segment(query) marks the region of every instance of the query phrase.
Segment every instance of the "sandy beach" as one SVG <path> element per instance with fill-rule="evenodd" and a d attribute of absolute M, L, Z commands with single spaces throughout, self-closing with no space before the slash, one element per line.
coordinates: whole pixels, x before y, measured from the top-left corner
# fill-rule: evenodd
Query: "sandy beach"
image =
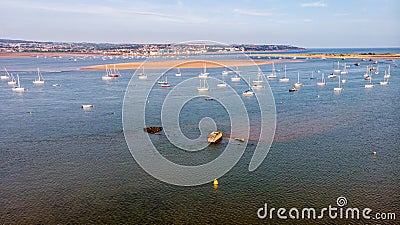
<path fill-rule="evenodd" d="M 255 64 L 260 65 L 276 63 L 281 63 L 300 62 L 300 60 L 283 60 L 267 61 L 263 60 L 263 61 L 259 60 L 255 61 L 241 60 L 215 60 L 211 61 L 197 60 L 166 60 L 162 61 L 150 61 L 146 62 L 145 67 L 147 69 L 162 69 L 174 67 L 177 68 L 203 68 L 205 63 L 207 68 L 233 67 L 238 66 L 250 66 Z M 133 69 L 137 69 L 141 67 L 143 62 L 131 62 L 129 63 L 107 64 L 108 67 L 113 66 L 120 70 Z M 106 64 L 103 65 L 98 65 L 81 68 L 81 70 L 105 70 Z"/>

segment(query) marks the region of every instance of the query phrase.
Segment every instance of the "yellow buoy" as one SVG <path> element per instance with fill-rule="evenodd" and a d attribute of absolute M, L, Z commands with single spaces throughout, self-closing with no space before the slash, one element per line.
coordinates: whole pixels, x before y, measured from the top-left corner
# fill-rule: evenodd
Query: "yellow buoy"
<path fill-rule="evenodd" d="M 377 153 L 376 152 L 375 150 L 373 153 L 373 154 L 375 157 Z"/>
<path fill-rule="evenodd" d="M 219 184 L 217 179 L 214 179 L 213 183 L 214 185 L 218 185 Z"/>

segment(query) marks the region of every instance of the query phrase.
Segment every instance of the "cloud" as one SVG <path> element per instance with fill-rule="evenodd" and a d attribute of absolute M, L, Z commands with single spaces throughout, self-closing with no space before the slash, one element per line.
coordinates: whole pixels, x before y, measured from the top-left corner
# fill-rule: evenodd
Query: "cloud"
<path fill-rule="evenodd" d="M 325 7 L 328 5 L 323 1 L 319 1 L 317 2 L 309 2 L 300 4 L 301 7 Z"/>
<path fill-rule="evenodd" d="M 262 12 L 251 10 L 246 10 L 235 8 L 237 9 L 233 9 L 233 13 L 244 15 L 255 16 L 271 16 L 274 14 L 266 12 Z"/>

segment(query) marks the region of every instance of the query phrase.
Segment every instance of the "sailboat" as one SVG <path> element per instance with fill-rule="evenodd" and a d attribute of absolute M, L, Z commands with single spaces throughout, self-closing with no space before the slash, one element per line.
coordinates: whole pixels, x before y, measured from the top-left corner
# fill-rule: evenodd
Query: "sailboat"
<path fill-rule="evenodd" d="M 2 80 L 6 80 L 10 79 L 10 75 L 7 70 L 5 66 L 4 67 L 4 75 L 1 75 L 0 78 Z"/>
<path fill-rule="evenodd" d="M 382 86 L 385 86 L 389 84 L 389 78 L 385 78 L 387 74 L 386 73 L 386 69 L 385 71 L 385 75 L 383 79 L 384 80 L 380 82 L 381 87 Z"/>
<path fill-rule="evenodd" d="M 200 86 L 198 87 L 197 88 L 198 91 L 207 91 L 209 90 L 207 80 L 207 78 L 200 78 Z M 203 83 L 202 81 L 203 79 Z"/>
<path fill-rule="evenodd" d="M 110 74 L 107 64 L 105 67 L 107 69 L 105 69 L 106 71 L 106 75 L 102 76 L 102 80 L 110 80 L 114 78 L 108 75 Z"/>
<path fill-rule="evenodd" d="M 209 73 L 206 72 L 206 63 L 203 64 L 204 68 L 202 73 L 201 71 L 198 76 L 200 78 L 207 78 L 209 74 Z"/>
<path fill-rule="evenodd" d="M 272 73 L 266 77 L 269 79 L 273 79 L 277 77 L 276 74 L 276 72 L 275 67 L 273 62 L 272 65 Z"/>
<path fill-rule="evenodd" d="M 38 79 L 35 79 L 33 82 L 33 84 L 44 84 L 44 80 L 40 72 L 39 68 L 37 68 Z"/>
<path fill-rule="evenodd" d="M 259 72 L 257 74 L 258 77 L 257 80 L 253 81 L 252 89 L 260 89 L 264 87 L 265 86 L 261 85 L 263 81 L 262 80 L 262 73 L 259 69 Z M 250 77 L 248 78 L 250 79 Z M 250 82 L 250 80 L 248 81 Z"/>
<path fill-rule="evenodd" d="M 390 64 L 388 67 L 388 73 L 384 75 L 384 78 L 388 79 L 388 77 L 389 79 L 391 75 L 390 72 Z"/>
<path fill-rule="evenodd" d="M 284 77 L 279 79 L 280 82 L 289 82 L 289 78 L 287 78 L 286 73 L 286 64 L 284 67 Z"/>
<path fill-rule="evenodd" d="M 346 64 L 345 62 L 343 69 L 340 73 L 342 75 L 347 75 L 348 73 Z"/>
<path fill-rule="evenodd" d="M 226 87 L 227 85 L 225 81 L 225 78 L 226 74 L 225 76 L 223 72 L 222 74 L 222 82 L 218 83 L 217 86 L 218 87 Z"/>
<path fill-rule="evenodd" d="M 379 65 L 377 65 L 376 69 L 374 73 L 376 74 L 374 75 L 378 75 L 379 73 Z"/>
<path fill-rule="evenodd" d="M 261 70 L 259 69 L 258 68 L 257 79 L 258 80 L 254 80 L 253 83 L 256 84 L 263 83 L 262 76 L 263 74 Z"/>
<path fill-rule="evenodd" d="M 249 84 L 248 90 L 245 91 L 241 94 L 246 97 L 253 96 L 254 94 L 254 93 L 250 87 L 250 82 L 251 84 L 250 80 L 250 76 L 249 79 L 248 85 Z"/>
<path fill-rule="evenodd" d="M 300 83 L 300 75 L 298 71 L 298 78 L 297 83 L 294 84 L 295 89 L 296 88 L 300 88 L 302 85 L 302 83 Z"/>
<path fill-rule="evenodd" d="M 108 75 L 110 77 L 119 77 L 119 73 L 117 69 L 116 68 L 115 63 L 113 66 L 113 72 L 110 68 Z"/>
<path fill-rule="evenodd" d="M 11 81 L 8 81 L 8 85 L 16 85 L 16 81 L 13 75 L 14 74 L 10 74 Z"/>
<path fill-rule="evenodd" d="M 375 88 L 374 87 L 374 85 L 372 83 L 372 77 L 370 77 L 369 82 L 369 84 L 365 84 L 364 88 L 365 87 L 367 89 Z"/>
<path fill-rule="evenodd" d="M 288 90 L 290 91 L 288 92 L 294 92 L 299 90 L 294 86 Z"/>
<path fill-rule="evenodd" d="M 340 67 L 340 63 L 338 60 L 337 64 L 337 68 L 333 70 L 333 73 L 340 73 L 341 72 Z"/>
<path fill-rule="evenodd" d="M 180 71 L 180 68 L 178 66 L 178 71 L 175 75 L 175 76 L 179 77 L 183 76 L 182 75 Z"/>
<path fill-rule="evenodd" d="M 229 71 L 225 70 L 224 69 L 221 73 L 223 74 L 221 75 L 228 75 L 229 73 Z"/>
<path fill-rule="evenodd" d="M 363 76 L 365 80 L 370 80 L 371 78 L 370 70 L 368 66 L 366 67 L 367 69 Z"/>
<path fill-rule="evenodd" d="M 17 75 L 17 86 L 14 86 L 12 89 L 12 91 L 17 92 L 24 92 L 25 90 L 25 88 L 21 87 L 18 73 Z"/>
<path fill-rule="evenodd" d="M 314 71 L 312 71 L 310 77 L 309 78 L 310 80 L 314 79 L 314 73 L 313 75 Z"/>
<path fill-rule="evenodd" d="M 148 79 L 147 78 L 147 76 L 144 71 L 144 66 L 142 66 L 142 72 L 138 74 L 138 78 L 142 80 Z"/>
<path fill-rule="evenodd" d="M 162 88 L 168 88 L 170 87 L 170 83 L 169 85 L 166 74 L 163 75 L 165 79 L 161 79 L 157 81 L 159 82 L 156 82 L 161 85 Z"/>
<path fill-rule="evenodd" d="M 231 77 L 231 81 L 233 82 L 237 82 L 241 80 L 240 75 L 239 77 L 239 72 L 240 72 L 238 67 L 236 67 L 235 76 L 233 77 Z"/>
<path fill-rule="evenodd" d="M 325 76 L 324 78 L 324 73 L 322 73 L 321 81 L 319 82 L 317 82 L 317 86 L 325 86 L 326 85 Z"/>
<path fill-rule="evenodd" d="M 339 86 L 334 88 L 334 92 L 340 92 L 344 89 L 340 86 L 341 82 L 340 75 L 339 77 L 338 75 Z"/>

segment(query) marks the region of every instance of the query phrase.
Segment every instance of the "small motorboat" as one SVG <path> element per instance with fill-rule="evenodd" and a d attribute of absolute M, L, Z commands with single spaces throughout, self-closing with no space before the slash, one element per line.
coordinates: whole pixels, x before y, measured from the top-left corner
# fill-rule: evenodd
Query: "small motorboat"
<path fill-rule="evenodd" d="M 165 83 L 160 85 L 162 86 L 160 87 L 165 88 L 170 88 L 170 84 L 169 83 Z"/>
<path fill-rule="evenodd" d="M 89 109 L 94 107 L 94 106 L 89 104 L 85 104 L 80 107 L 84 109 Z"/>
<path fill-rule="evenodd" d="M 242 95 L 246 97 L 253 96 L 254 94 L 255 93 L 251 90 L 247 90 L 243 92 Z"/>

